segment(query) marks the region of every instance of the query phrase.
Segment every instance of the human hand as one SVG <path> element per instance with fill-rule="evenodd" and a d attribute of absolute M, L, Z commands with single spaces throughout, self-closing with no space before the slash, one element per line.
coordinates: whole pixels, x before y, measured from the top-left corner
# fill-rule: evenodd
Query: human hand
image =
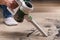
<path fill-rule="evenodd" d="M 14 0 L 4 0 L 3 3 L 4 1 L 4 5 L 8 6 L 8 7 L 12 4 Z"/>
<path fill-rule="evenodd" d="M 12 9 L 16 9 L 14 8 L 18 7 L 18 5 L 16 1 L 14 0 L 4 0 L 6 6 Z"/>

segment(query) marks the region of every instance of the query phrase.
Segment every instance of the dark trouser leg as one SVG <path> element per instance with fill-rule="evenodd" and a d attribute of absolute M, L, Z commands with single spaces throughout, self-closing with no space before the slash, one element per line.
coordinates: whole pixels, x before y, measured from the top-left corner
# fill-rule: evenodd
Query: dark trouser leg
<path fill-rule="evenodd" d="M 12 14 L 7 10 L 7 6 L 3 5 L 0 5 L 1 9 L 2 7 L 3 13 L 4 18 L 7 18 L 12 16 Z"/>

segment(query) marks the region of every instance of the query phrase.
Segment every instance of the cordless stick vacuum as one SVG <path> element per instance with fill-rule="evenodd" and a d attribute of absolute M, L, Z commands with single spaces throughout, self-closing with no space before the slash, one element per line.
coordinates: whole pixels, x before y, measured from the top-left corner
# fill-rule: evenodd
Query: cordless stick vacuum
<path fill-rule="evenodd" d="M 41 34 L 45 34 L 43 35 L 48 36 L 48 34 L 43 30 L 44 29 L 39 26 L 41 25 L 38 25 L 36 21 L 31 17 L 33 16 L 29 16 L 29 14 L 33 9 L 32 3 L 30 1 L 32 0 L 20 0 L 20 1 L 22 4 L 14 16 L 15 20 L 18 22 L 23 22 L 24 18 L 24 15 L 26 20 L 27 18 L 27 21 L 32 22 L 30 23 L 34 24 L 35 27 L 41 32 L 43 33 Z M 19 3 L 18 4 L 19 6 Z"/>
<path fill-rule="evenodd" d="M 15 15 L 14 16 L 15 20 L 18 22 L 23 22 L 24 18 L 25 15 L 25 19 L 33 24 L 34 24 L 34 25 L 38 30 L 38 31 L 42 32 L 43 35 L 48 36 L 48 34 L 43 30 L 44 29 L 39 26 L 41 25 L 38 25 L 36 21 L 31 17 L 33 16 L 29 16 L 29 13 L 33 10 L 33 6 L 32 5 L 31 0 L 14 0 L 18 3 L 19 7 Z M 11 13 L 13 13 L 12 11 Z"/>

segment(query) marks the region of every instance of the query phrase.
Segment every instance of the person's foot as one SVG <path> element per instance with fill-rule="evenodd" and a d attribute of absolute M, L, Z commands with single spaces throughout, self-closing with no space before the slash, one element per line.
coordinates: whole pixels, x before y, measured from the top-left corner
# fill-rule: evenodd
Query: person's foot
<path fill-rule="evenodd" d="M 17 23 L 13 17 L 7 17 L 9 18 L 5 18 L 4 21 L 5 24 L 11 26 L 17 25 L 18 23 L 18 21 Z"/>

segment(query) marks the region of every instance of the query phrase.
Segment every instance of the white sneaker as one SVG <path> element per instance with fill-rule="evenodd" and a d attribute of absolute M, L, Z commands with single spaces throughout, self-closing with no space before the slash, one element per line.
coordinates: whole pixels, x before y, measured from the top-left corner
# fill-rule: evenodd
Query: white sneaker
<path fill-rule="evenodd" d="M 13 17 L 8 17 L 7 19 L 6 17 L 4 21 L 6 25 L 13 26 L 18 24 L 18 21 L 17 23 Z"/>

